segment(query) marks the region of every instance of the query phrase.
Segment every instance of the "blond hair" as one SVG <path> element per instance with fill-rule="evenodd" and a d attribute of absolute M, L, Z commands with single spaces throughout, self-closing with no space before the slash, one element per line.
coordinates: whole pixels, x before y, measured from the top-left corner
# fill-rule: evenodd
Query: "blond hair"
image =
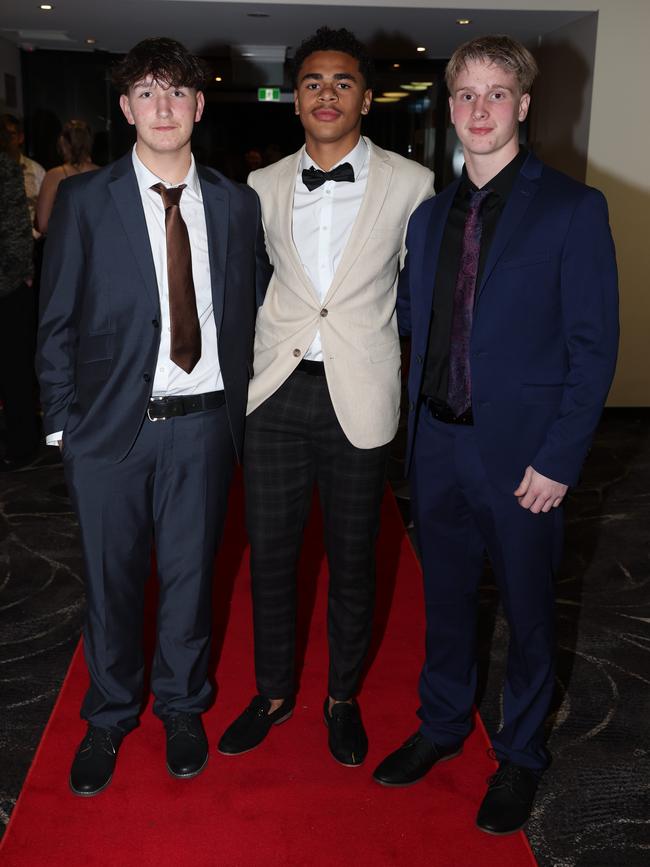
<path fill-rule="evenodd" d="M 522 94 L 530 92 L 533 82 L 539 71 L 536 61 L 530 51 L 520 42 L 506 35 L 493 35 L 476 38 L 465 43 L 455 50 L 447 65 L 445 72 L 445 81 L 448 89 L 452 94 L 454 83 L 468 63 L 477 61 L 496 65 L 514 74 Z"/>

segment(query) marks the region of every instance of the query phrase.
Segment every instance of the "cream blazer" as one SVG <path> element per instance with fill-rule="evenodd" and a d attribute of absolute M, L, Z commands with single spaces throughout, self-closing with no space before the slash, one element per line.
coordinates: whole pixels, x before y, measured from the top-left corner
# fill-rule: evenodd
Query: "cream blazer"
<path fill-rule="evenodd" d="M 365 139 L 369 152 L 369 170 L 365 194 L 326 298 L 321 302 L 302 265 L 292 237 L 292 215 L 295 183 L 303 149 L 275 164 L 251 173 L 248 182 L 260 197 L 267 251 L 274 270 L 264 301 L 257 314 L 254 356 L 254 375 L 249 388 L 248 413 L 252 412 L 277 390 L 297 366 L 320 329 L 327 384 L 338 420 L 349 441 L 358 448 L 374 448 L 391 441 L 397 430 L 401 395 L 400 350 L 395 311 L 397 279 L 405 254 L 405 234 L 410 215 L 421 202 L 433 195 L 433 173 L 419 164 L 382 149 Z"/>

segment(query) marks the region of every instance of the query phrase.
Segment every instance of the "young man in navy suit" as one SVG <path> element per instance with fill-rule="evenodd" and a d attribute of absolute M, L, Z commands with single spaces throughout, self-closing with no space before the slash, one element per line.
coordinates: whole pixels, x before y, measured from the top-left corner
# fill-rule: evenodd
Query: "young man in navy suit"
<path fill-rule="evenodd" d="M 211 621 L 210 596 L 215 552 L 223 526 L 233 462 L 241 454 L 248 384 L 251 373 L 257 286 L 261 295 L 268 277 L 258 201 L 253 191 L 195 163 L 191 150 L 192 129 L 203 113 L 203 65 L 176 41 L 160 38 L 142 41 L 128 53 L 113 74 L 124 116 L 136 129 L 135 149 L 109 167 L 62 182 L 49 228 L 42 280 L 38 365 L 48 442 L 61 445 L 67 481 L 79 518 L 86 570 L 87 612 L 83 642 L 91 681 L 81 712 L 89 727 L 73 762 L 69 783 L 75 795 L 92 796 L 109 785 L 122 738 L 137 725 L 143 690 L 142 620 L 144 585 L 150 570 L 153 539 L 159 580 L 156 645 L 151 678 L 155 714 L 164 722 L 167 741 L 167 770 L 178 779 L 196 776 L 207 763 L 208 745 L 200 716 L 211 702 L 212 689 L 208 679 Z"/>
<path fill-rule="evenodd" d="M 510 631 L 502 726 L 492 740 L 499 763 L 477 815 L 478 828 L 497 835 L 518 830 L 529 817 L 538 783 L 550 760 L 542 733 L 554 686 L 554 578 L 561 555 L 563 526 L 562 505 L 568 488 L 577 482 L 614 373 L 618 335 L 616 264 L 605 199 L 599 192 L 549 168 L 519 146 L 519 125 L 527 116 L 536 64 L 525 47 L 506 36 L 478 38 L 460 47 L 451 58 L 446 73 L 452 122 L 464 149 L 465 165 L 461 178 L 413 213 L 407 236 L 408 259 L 399 287 L 398 315 L 401 332 L 412 335 L 408 453 L 414 514 L 424 574 L 427 623 L 426 658 L 420 681 L 420 730 L 380 764 L 373 777 L 385 786 L 409 785 L 424 776 L 436 762 L 458 755 L 469 732 L 476 684 L 477 591 L 486 552 L 490 558 Z"/>

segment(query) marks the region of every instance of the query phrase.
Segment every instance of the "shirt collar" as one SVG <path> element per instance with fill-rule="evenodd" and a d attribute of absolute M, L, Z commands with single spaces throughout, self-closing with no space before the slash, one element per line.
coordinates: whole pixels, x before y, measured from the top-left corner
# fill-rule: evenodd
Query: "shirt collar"
<path fill-rule="evenodd" d="M 518 154 L 496 175 L 491 180 L 484 184 L 484 188 L 488 188 L 502 200 L 506 200 L 510 193 L 523 164 L 528 155 L 526 148 L 520 148 Z M 463 166 L 462 175 L 462 187 L 465 194 L 473 192 L 478 189 L 474 183 L 469 179 L 465 166 Z"/>
<path fill-rule="evenodd" d="M 138 186 L 141 193 L 149 189 L 156 183 L 163 183 L 166 187 L 177 186 L 181 185 L 172 185 L 157 176 L 147 168 L 137 155 L 135 145 L 132 151 L 132 160 Z M 186 185 L 188 191 L 194 194 L 198 199 L 202 201 L 202 197 L 200 184 L 193 154 L 191 154 L 191 164 L 188 172 L 182 183 Z"/>
<path fill-rule="evenodd" d="M 355 179 L 359 177 L 368 157 L 368 147 L 363 137 L 360 137 L 355 147 L 332 167 L 332 169 L 341 164 L 346 162 L 351 164 L 354 171 Z M 303 147 L 301 158 L 298 169 L 300 175 L 303 169 L 308 169 L 313 166 L 318 169 L 322 168 L 307 154 L 306 147 Z"/>

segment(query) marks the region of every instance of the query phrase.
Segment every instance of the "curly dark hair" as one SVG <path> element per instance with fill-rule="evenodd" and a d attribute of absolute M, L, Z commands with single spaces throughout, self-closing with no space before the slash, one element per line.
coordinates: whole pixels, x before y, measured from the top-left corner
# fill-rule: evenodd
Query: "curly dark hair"
<path fill-rule="evenodd" d="M 360 71 L 363 77 L 367 88 L 373 88 L 374 68 L 372 60 L 365 45 L 358 40 L 350 31 L 344 28 L 335 30 L 323 25 L 314 34 L 302 42 L 295 53 L 291 66 L 293 86 L 297 86 L 300 69 L 307 58 L 313 53 L 323 51 L 335 51 L 345 53 L 358 60 Z"/>
<path fill-rule="evenodd" d="M 150 76 L 154 81 L 168 86 L 189 87 L 199 90 L 204 86 L 206 79 L 206 70 L 201 59 L 192 54 L 178 41 L 163 37 L 156 37 L 143 40 L 132 48 L 112 69 L 112 82 L 121 94 L 127 94 L 130 87 Z"/>

